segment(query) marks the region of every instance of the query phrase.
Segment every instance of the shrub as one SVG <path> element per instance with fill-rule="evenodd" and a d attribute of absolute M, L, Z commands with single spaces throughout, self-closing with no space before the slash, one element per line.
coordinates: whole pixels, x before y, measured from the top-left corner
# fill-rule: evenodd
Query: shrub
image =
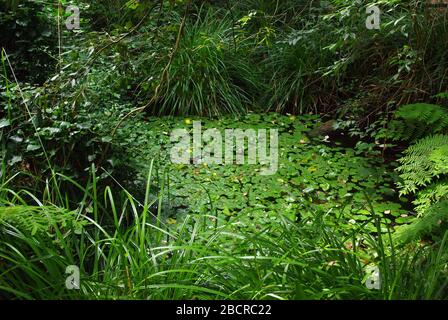
<path fill-rule="evenodd" d="M 251 61 L 239 58 L 245 54 L 244 47 L 244 42 L 234 42 L 231 22 L 227 16 L 220 17 L 218 13 L 209 12 L 203 16 L 199 15 L 196 21 L 189 20 L 180 34 L 179 45 L 170 51 L 168 44 L 162 52 L 157 52 L 152 60 L 157 62 L 150 65 L 147 72 L 155 76 L 141 84 L 144 90 L 140 90 L 140 96 L 146 96 L 150 102 L 148 112 L 155 114 L 186 115 L 201 115 L 214 116 L 225 113 L 241 114 L 246 112 L 251 101 L 248 92 L 259 85 L 252 71 Z"/>
<path fill-rule="evenodd" d="M 51 57 L 56 53 L 57 39 L 57 31 L 55 23 L 54 14 L 51 7 L 47 6 L 45 1 L 9 1 L 0 1 L 0 30 L 2 30 L 0 37 L 1 49 L 4 49 L 9 55 L 17 76 L 22 81 L 26 81 L 34 83 L 43 83 L 48 76 L 56 61 Z"/>

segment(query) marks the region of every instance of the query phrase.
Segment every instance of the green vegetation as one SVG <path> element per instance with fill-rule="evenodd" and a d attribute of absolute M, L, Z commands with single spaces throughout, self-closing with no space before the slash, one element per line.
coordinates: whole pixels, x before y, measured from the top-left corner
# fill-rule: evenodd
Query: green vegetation
<path fill-rule="evenodd" d="M 435 9 L 418 0 L 346 1 L 263 0 L 81 1 L 22 1 L 0 0 L 1 59 L 0 94 L 0 298 L 19 299 L 448 299 L 448 116 L 447 91 L 448 9 Z M 265 164 L 201 163 L 196 157 L 194 144 L 184 150 L 191 158 L 189 163 L 172 162 L 173 132 L 180 129 L 193 136 L 195 122 L 225 138 L 227 129 L 278 131 L 278 168 L 273 175 L 261 175 Z M 366 8 L 372 4 L 381 8 L 380 29 L 366 29 Z M 65 23 L 72 13 L 64 11 L 70 4 L 80 8 L 80 30 L 68 30 Z M 80 270 L 79 282 L 67 282 L 73 265 Z M 247 150 L 234 150 L 246 160 L 253 142 L 242 140 Z M 214 147 L 211 141 L 203 140 L 204 148 Z"/>
<path fill-rule="evenodd" d="M 350 298 L 399 299 L 444 298 L 446 290 L 446 275 L 439 272 L 446 262 L 446 236 L 437 248 L 412 245 L 402 253 L 392 246 L 389 232 L 382 235 L 380 224 L 381 217 L 373 212 L 369 220 L 354 226 L 347 236 L 340 225 L 331 227 L 325 224 L 325 213 L 320 213 L 296 223 L 279 213 L 276 221 L 255 223 L 238 217 L 227 218 L 206 214 L 187 215 L 180 224 L 167 225 L 160 209 L 153 214 L 150 208 L 155 200 L 150 201 L 150 179 L 147 185 L 145 201 L 141 206 L 129 192 L 124 192 L 121 203 L 117 203 L 110 188 L 106 188 L 103 194 L 98 193 L 92 176 L 92 184 L 84 188 L 77 185 L 84 193 L 84 201 L 75 212 L 62 209 L 63 205 L 58 206 L 40 203 L 38 207 L 24 201 L 26 196 L 7 190 L 1 213 L 1 245 L 2 268 L 7 277 L 2 277 L 1 289 L 7 297 L 48 299 L 57 298 L 106 299 L 110 298 L 153 299 L 242 299 L 307 299 Z M 381 291 L 369 290 L 363 285 L 366 275 L 365 265 L 379 264 L 384 278 Z M 81 268 L 82 290 L 65 290 L 65 267 L 74 264 Z M 373 236 L 363 227 L 370 222 L 377 226 L 377 236 Z M 127 223 L 127 215 L 133 215 L 132 224 Z M 109 223 L 103 222 L 106 211 L 109 215 Z M 58 192 L 49 187 L 48 192 Z"/>

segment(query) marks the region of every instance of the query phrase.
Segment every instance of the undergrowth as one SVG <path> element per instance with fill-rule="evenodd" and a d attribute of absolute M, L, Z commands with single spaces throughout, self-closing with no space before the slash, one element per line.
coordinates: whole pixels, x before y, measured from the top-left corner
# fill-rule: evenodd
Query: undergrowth
<path fill-rule="evenodd" d="M 245 232 L 236 227 L 241 223 L 238 218 L 215 221 L 215 215 L 189 215 L 176 227 L 167 225 L 160 208 L 154 215 L 149 209 L 152 204 L 149 196 L 152 174 L 150 169 L 144 203 L 139 204 L 127 191 L 119 204 L 110 187 L 102 191 L 96 189 L 94 174 L 88 187 L 75 186 L 84 192 L 84 199 L 75 210 L 64 207 L 64 203 L 45 203 L 25 192 L 15 192 L 3 183 L 1 191 L 6 194 L 0 208 L 0 289 L 3 297 L 27 299 L 293 299 L 413 299 L 446 298 L 448 286 L 446 243 L 448 234 L 437 244 L 422 247 L 411 245 L 400 249 L 393 244 L 389 235 L 373 235 L 365 232 L 361 224 L 351 236 L 343 237 L 336 228 L 326 226 L 322 215 L 297 223 L 284 217 L 277 225 L 266 225 L 256 232 Z M 80 268 L 79 290 L 66 289 L 66 268 L 73 265 Z M 369 276 L 368 267 L 377 266 L 380 271 L 381 290 L 369 290 L 364 283 Z M 372 218 L 380 229 L 379 219 L 373 214 Z M 46 192 L 55 192 L 50 185 Z"/>

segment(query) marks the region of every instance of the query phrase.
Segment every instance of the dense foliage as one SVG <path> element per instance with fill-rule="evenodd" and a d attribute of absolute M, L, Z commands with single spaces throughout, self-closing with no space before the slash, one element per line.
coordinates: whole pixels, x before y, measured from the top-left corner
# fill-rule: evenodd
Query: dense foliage
<path fill-rule="evenodd" d="M 156 0 L 30 1 L 0 0 L 0 43 L 1 47 L 0 100 L 0 299 L 304 299 L 448 299 L 448 60 L 448 9 L 430 7 L 429 1 L 407 0 L 354 1 L 276 0 Z M 178 164 L 170 162 L 171 134 L 176 128 L 191 133 L 195 122 L 224 135 L 226 129 L 277 129 L 279 134 L 279 165 L 275 175 L 260 176 L 261 165 Z M 366 9 L 374 4 L 382 9 L 380 29 L 366 29 Z M 81 274 L 80 291 L 66 288 L 67 266 L 78 266 Z M 80 30 L 66 28 L 70 5 L 80 9 Z M 378 268 L 382 285 L 375 289 L 366 287 L 374 268 Z"/>

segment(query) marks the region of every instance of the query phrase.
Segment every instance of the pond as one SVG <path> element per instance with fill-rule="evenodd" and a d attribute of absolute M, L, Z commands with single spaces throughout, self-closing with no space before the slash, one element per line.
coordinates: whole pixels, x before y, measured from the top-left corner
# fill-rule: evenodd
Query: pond
<path fill-rule="evenodd" d="M 405 208 L 408 199 L 399 199 L 395 184 L 398 178 L 393 169 L 394 164 L 386 162 L 376 150 L 367 151 L 361 147 L 348 147 L 330 138 L 310 140 L 306 134 L 322 121 L 315 115 L 292 116 L 271 113 L 267 114 L 249 114 L 240 118 L 226 117 L 218 119 L 196 118 L 149 118 L 137 122 L 130 120 L 120 130 L 122 135 L 132 127 L 133 146 L 127 150 L 138 163 L 141 183 L 145 180 L 151 159 L 156 159 L 159 180 L 164 182 L 164 206 L 169 208 L 165 217 L 166 223 L 175 225 L 181 221 L 183 215 L 194 213 L 210 216 L 210 227 L 218 223 L 215 218 L 227 220 L 234 219 L 238 227 L 259 229 L 285 217 L 294 221 L 306 219 L 310 224 L 316 216 L 324 217 L 327 223 L 335 224 L 348 231 L 364 222 L 366 230 L 373 232 L 377 230 L 372 220 L 371 204 L 376 214 L 384 218 L 383 222 L 390 227 L 408 222 L 413 218 Z M 172 163 L 170 153 L 175 143 L 169 140 L 173 131 L 182 129 L 193 135 L 193 124 L 200 122 L 202 130 L 215 129 L 224 134 L 226 129 L 278 130 L 278 169 L 273 175 L 260 175 L 261 164 L 239 164 L 233 163 L 213 164 L 196 162 L 186 163 Z M 387 232 L 385 224 L 382 231 Z"/>

